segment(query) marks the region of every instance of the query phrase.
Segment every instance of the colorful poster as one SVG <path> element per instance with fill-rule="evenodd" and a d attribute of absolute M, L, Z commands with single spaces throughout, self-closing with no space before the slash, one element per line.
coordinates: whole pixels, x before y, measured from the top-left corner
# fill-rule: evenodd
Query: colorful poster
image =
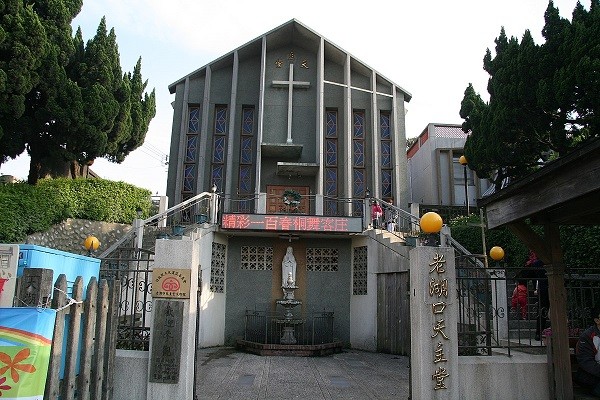
<path fill-rule="evenodd" d="M 48 309 L 22 307 L 20 308 L 0 308 L 0 398 L 5 399 L 13 399 L 42 400 L 45 386 L 51 350 L 56 314 L 56 310 Z"/>

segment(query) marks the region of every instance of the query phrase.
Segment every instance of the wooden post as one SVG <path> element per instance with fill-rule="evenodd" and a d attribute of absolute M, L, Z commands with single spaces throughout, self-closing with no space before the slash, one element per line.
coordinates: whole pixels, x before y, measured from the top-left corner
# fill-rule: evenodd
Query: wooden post
<path fill-rule="evenodd" d="M 109 305 L 109 286 L 106 280 L 102 279 L 100 283 L 98 298 L 99 303 L 97 308 L 95 332 L 94 353 L 90 380 L 91 378 L 90 399 L 97 399 L 101 398 L 104 375 L 104 346 L 107 330 L 107 321 Z"/>
<path fill-rule="evenodd" d="M 69 321 L 69 328 L 67 340 L 66 357 L 65 361 L 64 376 L 62 381 L 61 396 L 62 399 L 75 399 L 75 390 L 77 359 L 79 347 L 79 339 L 81 324 L 81 316 L 83 292 L 83 278 L 79 275 L 74 282 L 72 296 L 75 301 L 68 307 Z"/>
<path fill-rule="evenodd" d="M 84 302 L 84 330 L 82 340 L 79 377 L 77 379 L 78 400 L 90 400 L 90 377 L 93 353 L 94 334 L 96 323 L 96 314 L 97 292 L 98 287 L 96 278 L 92 277 L 88 285 L 86 293 L 86 298 Z"/>
<path fill-rule="evenodd" d="M 555 377 L 556 400 L 569 400 L 573 398 L 573 392 L 568 335 L 568 326 L 566 304 L 566 293 L 564 281 L 564 268 L 558 225 L 554 224 L 549 224 L 545 226 L 545 237 L 549 239 L 552 259 L 552 265 L 546 265 L 548 278 L 550 309 L 550 317 L 553 333 L 552 348 Z"/>
<path fill-rule="evenodd" d="M 50 359 L 46 384 L 44 398 L 52 400 L 57 399 L 59 394 L 59 380 L 64 331 L 64 325 L 66 309 L 63 309 L 57 312 L 56 318 Z M 52 302 L 52 308 L 57 310 L 67 304 L 67 283 L 65 274 L 61 274 L 56 282 Z"/>

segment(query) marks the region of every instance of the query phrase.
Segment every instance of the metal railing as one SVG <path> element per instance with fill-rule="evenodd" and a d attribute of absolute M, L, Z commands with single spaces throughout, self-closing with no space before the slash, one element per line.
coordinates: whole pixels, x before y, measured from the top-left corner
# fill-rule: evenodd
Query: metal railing
<path fill-rule="evenodd" d="M 152 310 L 151 290 L 152 286 L 152 266 L 154 259 L 154 253 L 143 249 L 121 247 L 113 253 L 113 257 L 103 259 L 100 274 L 101 279 L 109 281 L 120 280 L 117 322 L 117 348 L 132 350 L 149 350 L 150 322 L 149 314 Z"/>
<path fill-rule="evenodd" d="M 181 236 L 188 230 L 195 228 L 197 225 L 207 223 L 213 224 L 216 223 L 217 215 L 216 199 L 217 195 L 213 193 L 203 192 L 184 201 L 168 209 L 161 213 L 156 214 L 144 220 L 136 220 L 132 229 L 130 230 L 98 256 L 101 259 L 112 257 L 112 253 L 121 247 L 131 247 L 142 248 L 145 235 L 150 237 L 152 245 L 145 249 L 153 249 L 153 240 L 158 237 Z"/>
<path fill-rule="evenodd" d="M 418 237 L 420 233 L 420 221 L 418 216 L 413 215 L 405 210 L 400 208 L 381 199 L 375 198 L 371 198 L 368 203 L 369 208 L 375 200 L 382 206 L 383 216 L 379 222 L 382 229 L 386 229 L 393 234 L 399 237 L 404 238 L 408 236 L 414 237 Z M 371 209 L 367 209 L 368 218 L 371 218 Z M 393 224 L 389 227 L 388 227 L 389 223 Z"/>
<path fill-rule="evenodd" d="M 544 337 L 551 336 L 551 326 L 549 322 L 547 296 L 542 294 L 539 287 L 547 287 L 547 279 L 543 270 L 536 271 L 527 267 L 509 267 L 499 264 L 495 264 L 486 269 L 480 267 L 474 257 L 459 256 L 456 259 L 456 263 L 459 309 L 458 333 L 459 341 L 459 355 L 475 355 L 510 354 L 514 349 L 534 353 L 543 353 L 545 349 Z M 587 273 L 591 269 L 569 270 L 564 274 L 565 284 L 569 336 L 578 337 L 579 333 L 591 324 L 591 307 L 600 301 L 600 275 Z M 527 286 L 527 299 L 525 308 L 511 301 L 513 291 L 519 280 Z"/>
<path fill-rule="evenodd" d="M 244 340 L 255 343 L 266 344 L 280 344 L 282 336 L 284 335 L 284 327 L 293 327 L 293 331 L 296 341 L 295 345 L 314 345 L 332 343 L 336 341 L 334 330 L 334 313 L 327 311 L 309 313 L 306 318 L 290 321 L 285 319 L 283 313 L 270 312 L 251 310 L 246 310 L 245 315 L 245 323 Z"/>

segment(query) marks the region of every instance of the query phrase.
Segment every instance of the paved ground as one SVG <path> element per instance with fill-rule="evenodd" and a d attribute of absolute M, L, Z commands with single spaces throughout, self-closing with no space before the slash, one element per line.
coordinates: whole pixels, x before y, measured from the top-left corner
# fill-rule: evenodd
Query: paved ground
<path fill-rule="evenodd" d="M 385 354 L 348 350 L 336 355 L 324 357 L 294 357 L 260 356 L 238 352 L 231 348 L 211 348 L 200 350 L 198 355 L 197 378 L 197 400 L 264 399 L 303 399 L 307 400 L 330 399 L 359 400 L 374 399 L 407 399 L 409 394 L 409 378 L 408 357 Z"/>

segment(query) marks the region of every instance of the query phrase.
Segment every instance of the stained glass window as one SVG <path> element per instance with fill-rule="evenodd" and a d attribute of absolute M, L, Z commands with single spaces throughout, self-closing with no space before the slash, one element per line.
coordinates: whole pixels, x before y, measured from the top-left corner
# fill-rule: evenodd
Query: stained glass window
<path fill-rule="evenodd" d="M 253 142 L 253 138 L 246 136 L 242 136 L 241 140 L 240 153 L 240 164 L 251 164 L 253 159 L 253 147 L 252 149 Z"/>
<path fill-rule="evenodd" d="M 354 169 L 353 174 L 353 182 L 354 196 L 357 197 L 364 197 L 365 191 L 365 171 L 361 169 Z"/>
<path fill-rule="evenodd" d="M 252 193 L 252 167 L 248 165 L 240 165 L 239 182 L 239 186 L 240 193 Z"/>
<path fill-rule="evenodd" d="M 382 191 L 381 196 L 384 198 L 391 198 L 393 193 L 392 177 L 393 177 L 392 171 L 393 163 L 393 152 L 391 131 L 390 124 L 390 111 L 382 111 L 380 114 L 380 148 L 381 184 L 381 189 Z"/>
<path fill-rule="evenodd" d="M 391 168 L 391 142 L 389 141 L 383 141 L 382 139 L 381 146 L 381 164 L 382 168 Z"/>
<path fill-rule="evenodd" d="M 225 153 L 225 146 L 226 140 L 225 136 L 215 136 L 214 138 L 213 159 L 213 163 L 224 163 Z"/>
<path fill-rule="evenodd" d="M 242 134 L 245 135 L 253 135 L 254 131 L 254 109 L 252 108 L 245 108 L 243 111 L 243 117 Z"/>
<path fill-rule="evenodd" d="M 254 190 L 253 172 L 254 168 L 254 144 L 255 140 L 254 133 L 254 117 L 255 115 L 254 108 L 246 105 L 242 110 L 242 126 L 240 139 L 239 168 L 239 194 L 252 194 Z"/>
<path fill-rule="evenodd" d="M 199 106 L 191 106 L 193 107 L 189 107 L 188 122 L 188 132 L 191 133 L 198 133 L 199 131 L 200 114 L 200 110 Z"/>
<path fill-rule="evenodd" d="M 354 119 L 353 133 L 353 137 L 356 138 L 364 138 L 364 112 L 355 111 L 353 121 Z"/>
<path fill-rule="evenodd" d="M 188 105 L 187 127 L 187 131 L 183 164 L 182 199 L 194 192 L 197 172 L 198 146 L 200 127 L 200 107 L 197 105 Z"/>
<path fill-rule="evenodd" d="M 224 106 L 217 106 L 215 112 L 215 133 L 218 134 L 225 134 L 227 130 L 227 108 Z"/>
<path fill-rule="evenodd" d="M 325 177 L 325 196 L 324 209 L 325 215 L 337 215 L 338 209 L 337 201 L 338 191 L 338 173 L 337 169 L 338 165 L 338 126 L 337 122 L 338 116 L 337 110 L 326 110 L 326 139 L 324 143 L 325 149 L 325 163 L 326 167 L 324 171 Z"/>
<path fill-rule="evenodd" d="M 185 162 L 195 162 L 197 153 L 198 148 L 197 150 L 198 136 L 196 135 L 187 135 L 186 154 Z"/>
<path fill-rule="evenodd" d="M 330 138 L 331 137 L 337 137 L 337 112 L 335 111 L 327 111 L 326 132 L 326 137 Z"/>
<path fill-rule="evenodd" d="M 224 187 L 224 176 L 223 172 L 224 170 L 223 165 L 214 165 L 212 166 L 211 177 L 212 183 L 217 186 L 217 190 L 222 190 Z"/>
<path fill-rule="evenodd" d="M 326 165 L 329 166 L 337 166 L 337 140 L 333 139 L 328 139 L 325 141 L 326 149 Z"/>
<path fill-rule="evenodd" d="M 186 192 L 192 192 L 194 188 L 194 183 L 196 174 L 195 173 L 195 165 L 186 165 L 184 170 L 183 185 L 183 191 Z"/>
<path fill-rule="evenodd" d="M 380 124 L 381 138 L 384 139 L 391 139 L 390 119 L 390 115 L 386 112 L 382 112 L 380 116 Z"/>
<path fill-rule="evenodd" d="M 364 140 L 354 140 L 353 143 L 353 166 L 356 167 L 364 167 L 365 163 L 364 152 Z"/>
<path fill-rule="evenodd" d="M 352 193 L 355 200 L 353 202 L 353 216 L 362 216 L 363 210 L 363 203 L 362 198 L 364 198 L 366 186 L 366 176 L 365 167 L 366 163 L 365 158 L 365 117 L 364 111 L 354 110 L 353 115 L 352 168 Z"/>
<path fill-rule="evenodd" d="M 382 170 L 381 174 L 382 184 L 382 197 L 387 198 L 392 197 L 392 175 L 391 170 Z"/>
<path fill-rule="evenodd" d="M 354 111 L 353 116 L 354 124 L 353 128 L 352 153 L 352 168 L 353 166 L 352 181 L 353 188 L 352 195 L 355 197 L 363 197 L 365 192 L 365 138 L 364 140 L 365 134 L 364 127 L 365 115 L 363 111 Z"/>

